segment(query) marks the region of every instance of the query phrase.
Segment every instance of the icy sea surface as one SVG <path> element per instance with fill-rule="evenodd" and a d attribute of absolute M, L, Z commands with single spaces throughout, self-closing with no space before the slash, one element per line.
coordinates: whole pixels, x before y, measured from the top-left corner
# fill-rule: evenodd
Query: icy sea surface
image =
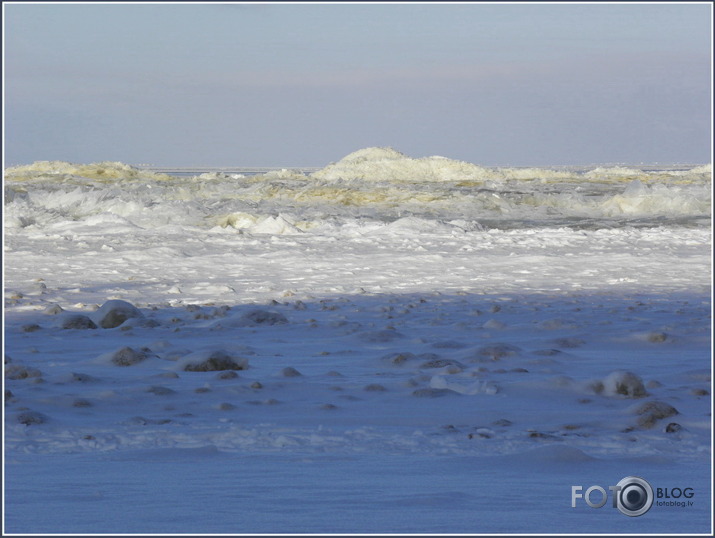
<path fill-rule="evenodd" d="M 4 490 L 5 533 L 348 533 L 691 533 L 712 532 L 711 166 L 489 168 L 441 157 L 411 158 L 390 148 L 365 148 L 319 170 L 149 170 L 118 163 L 39 162 L 4 170 L 5 357 Z M 651 484 L 653 505 L 643 516 L 629 517 L 613 506 L 612 486 L 632 475 Z M 580 496 L 594 485 L 608 493 L 603 507 L 593 508 Z M 587 500 L 598 506 L 602 494 L 593 489 Z"/>

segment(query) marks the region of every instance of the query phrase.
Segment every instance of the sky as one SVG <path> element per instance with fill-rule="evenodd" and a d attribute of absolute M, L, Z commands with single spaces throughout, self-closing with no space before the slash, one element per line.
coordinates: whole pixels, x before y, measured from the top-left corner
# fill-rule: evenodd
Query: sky
<path fill-rule="evenodd" d="M 4 2 L 3 7 L 4 166 L 27 164 L 43 159 L 84 163 L 109 161 L 160 166 L 325 166 L 356 150 L 373 146 L 389 146 L 412 157 L 438 155 L 488 166 L 538 166 L 604 163 L 708 163 L 712 161 L 712 3 L 696 3 L 347 3 L 42 3 Z"/>

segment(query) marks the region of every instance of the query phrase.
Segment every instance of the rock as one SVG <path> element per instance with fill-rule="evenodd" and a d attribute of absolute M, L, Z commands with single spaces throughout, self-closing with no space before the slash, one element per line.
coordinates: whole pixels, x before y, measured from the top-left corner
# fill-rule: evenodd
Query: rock
<path fill-rule="evenodd" d="M 96 378 L 87 374 L 81 373 L 71 373 L 71 381 L 73 382 L 88 383 L 97 382 L 100 381 Z"/>
<path fill-rule="evenodd" d="M 382 360 L 396 366 L 401 366 L 409 361 L 415 359 L 415 354 L 408 352 L 401 353 L 391 353 L 382 357 Z"/>
<path fill-rule="evenodd" d="M 679 414 L 679 412 L 674 407 L 667 403 L 660 401 L 648 401 L 632 409 L 632 412 L 638 416 L 637 422 L 640 427 L 647 429 L 652 428 L 658 420 Z"/>
<path fill-rule="evenodd" d="M 616 370 L 603 379 L 603 390 L 605 394 L 612 396 L 624 396 L 628 398 L 640 398 L 648 395 L 642 380 L 639 376 L 631 372 L 623 370 Z"/>
<path fill-rule="evenodd" d="M 6 379 L 18 380 L 32 378 L 37 378 L 41 377 L 42 373 L 37 369 L 31 367 L 27 367 L 23 365 L 14 363 L 5 366 L 5 375 Z"/>
<path fill-rule="evenodd" d="M 581 346 L 586 343 L 584 339 L 569 337 L 559 338 L 552 341 L 560 347 L 565 348 L 576 348 Z"/>
<path fill-rule="evenodd" d="M 287 367 L 281 370 L 281 375 L 284 377 L 299 377 L 303 375 L 299 372 L 299 371 L 292 367 Z"/>
<path fill-rule="evenodd" d="M 28 410 L 22 412 L 17 415 L 16 420 L 21 424 L 28 425 L 37 425 L 45 423 L 48 419 L 46 415 L 35 411 Z"/>
<path fill-rule="evenodd" d="M 387 390 L 383 385 L 375 383 L 376 384 L 370 384 L 364 387 L 364 390 L 368 392 L 383 392 Z"/>
<path fill-rule="evenodd" d="M 446 396 L 451 395 L 455 395 L 459 393 L 449 389 L 423 388 L 413 391 L 412 395 L 416 397 L 423 398 L 433 398 Z"/>
<path fill-rule="evenodd" d="M 402 338 L 404 335 L 393 329 L 384 329 L 386 330 L 373 331 L 362 333 L 361 336 L 362 340 L 368 343 L 388 343 L 394 341 L 395 339 Z"/>
<path fill-rule="evenodd" d="M 125 367 L 134 365 L 145 360 L 150 355 L 144 350 L 137 351 L 130 347 L 124 347 L 111 354 L 110 359 L 111 363 L 117 366 Z"/>
<path fill-rule="evenodd" d="M 41 327 L 37 324 L 32 323 L 34 324 L 29 324 L 23 325 L 21 329 L 22 331 L 27 333 L 34 332 L 41 329 Z"/>
<path fill-rule="evenodd" d="M 492 425 L 502 427 L 508 427 L 512 425 L 513 424 L 510 420 L 502 418 L 492 422 Z"/>
<path fill-rule="evenodd" d="M 225 370 L 220 372 L 217 376 L 217 378 L 223 380 L 234 379 L 238 377 L 238 374 L 233 370 Z"/>
<path fill-rule="evenodd" d="M 60 327 L 63 329 L 97 329 L 97 325 L 87 316 L 82 314 L 70 314 L 62 317 L 60 321 Z"/>
<path fill-rule="evenodd" d="M 652 332 L 647 335 L 647 340 L 652 343 L 661 343 L 665 342 L 668 338 L 667 334 L 663 332 Z"/>
<path fill-rule="evenodd" d="M 130 303 L 122 300 L 109 300 L 100 307 L 95 314 L 99 326 L 106 329 L 117 327 L 124 323 L 127 319 L 143 317 L 143 313 Z"/>
<path fill-rule="evenodd" d="M 258 309 L 247 313 L 242 316 L 239 321 L 239 325 L 248 326 L 267 326 L 280 325 L 289 323 L 288 319 L 283 314 L 276 312 Z"/>
<path fill-rule="evenodd" d="M 500 361 L 502 358 L 516 356 L 521 352 L 521 349 L 516 346 L 508 344 L 501 344 L 501 343 L 482 347 L 477 350 L 475 355 L 478 362 Z"/>
<path fill-rule="evenodd" d="M 43 313 L 47 315 L 55 315 L 59 314 L 64 311 L 61 306 L 55 304 L 50 306 L 49 306 L 43 310 Z"/>
<path fill-rule="evenodd" d="M 664 431 L 667 433 L 676 433 L 682 430 L 682 426 L 680 424 L 672 422 L 667 425 Z"/>
<path fill-rule="evenodd" d="M 255 389 L 262 389 L 263 387 L 263 386 L 260 382 L 256 381 L 254 381 L 250 386 L 250 388 Z"/>
<path fill-rule="evenodd" d="M 462 370 L 466 367 L 458 361 L 450 359 L 444 359 L 439 358 L 435 359 L 429 360 L 420 365 L 420 368 L 425 369 L 444 368 L 452 366 L 456 367 L 461 370 Z"/>
<path fill-rule="evenodd" d="M 248 366 L 248 359 L 233 356 L 222 350 L 215 350 L 213 351 L 208 351 L 193 353 L 183 358 L 180 362 L 182 369 L 189 372 L 200 372 L 230 370 L 245 370 Z"/>

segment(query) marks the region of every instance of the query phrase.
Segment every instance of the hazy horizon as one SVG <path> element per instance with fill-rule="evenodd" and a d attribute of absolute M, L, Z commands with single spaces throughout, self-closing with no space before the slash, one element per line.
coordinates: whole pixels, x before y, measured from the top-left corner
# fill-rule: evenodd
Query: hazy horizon
<path fill-rule="evenodd" d="M 9 167 L 46 159 L 83 163 L 110 161 L 166 167 L 322 167 L 364 147 L 388 146 L 415 158 L 437 155 L 487 166 L 558 166 L 600 164 L 703 164 L 712 162 L 712 3 L 631 4 L 458 4 L 234 3 L 202 4 L 31 4 L 4 2 L 4 164 Z"/>

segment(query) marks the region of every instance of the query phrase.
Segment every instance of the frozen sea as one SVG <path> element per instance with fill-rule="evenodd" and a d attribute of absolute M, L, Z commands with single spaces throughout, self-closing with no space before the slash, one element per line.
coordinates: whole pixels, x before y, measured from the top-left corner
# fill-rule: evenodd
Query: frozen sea
<path fill-rule="evenodd" d="M 317 170 L 149 169 L 114 163 L 39 162 L 4 170 L 4 533 L 9 534 L 307 534 L 712 533 L 712 165 L 490 168 L 442 157 L 411 158 L 390 148 L 365 148 Z M 617 502 L 617 483 L 638 476 L 653 488 L 643 496 L 653 505 L 641 515 Z"/>

